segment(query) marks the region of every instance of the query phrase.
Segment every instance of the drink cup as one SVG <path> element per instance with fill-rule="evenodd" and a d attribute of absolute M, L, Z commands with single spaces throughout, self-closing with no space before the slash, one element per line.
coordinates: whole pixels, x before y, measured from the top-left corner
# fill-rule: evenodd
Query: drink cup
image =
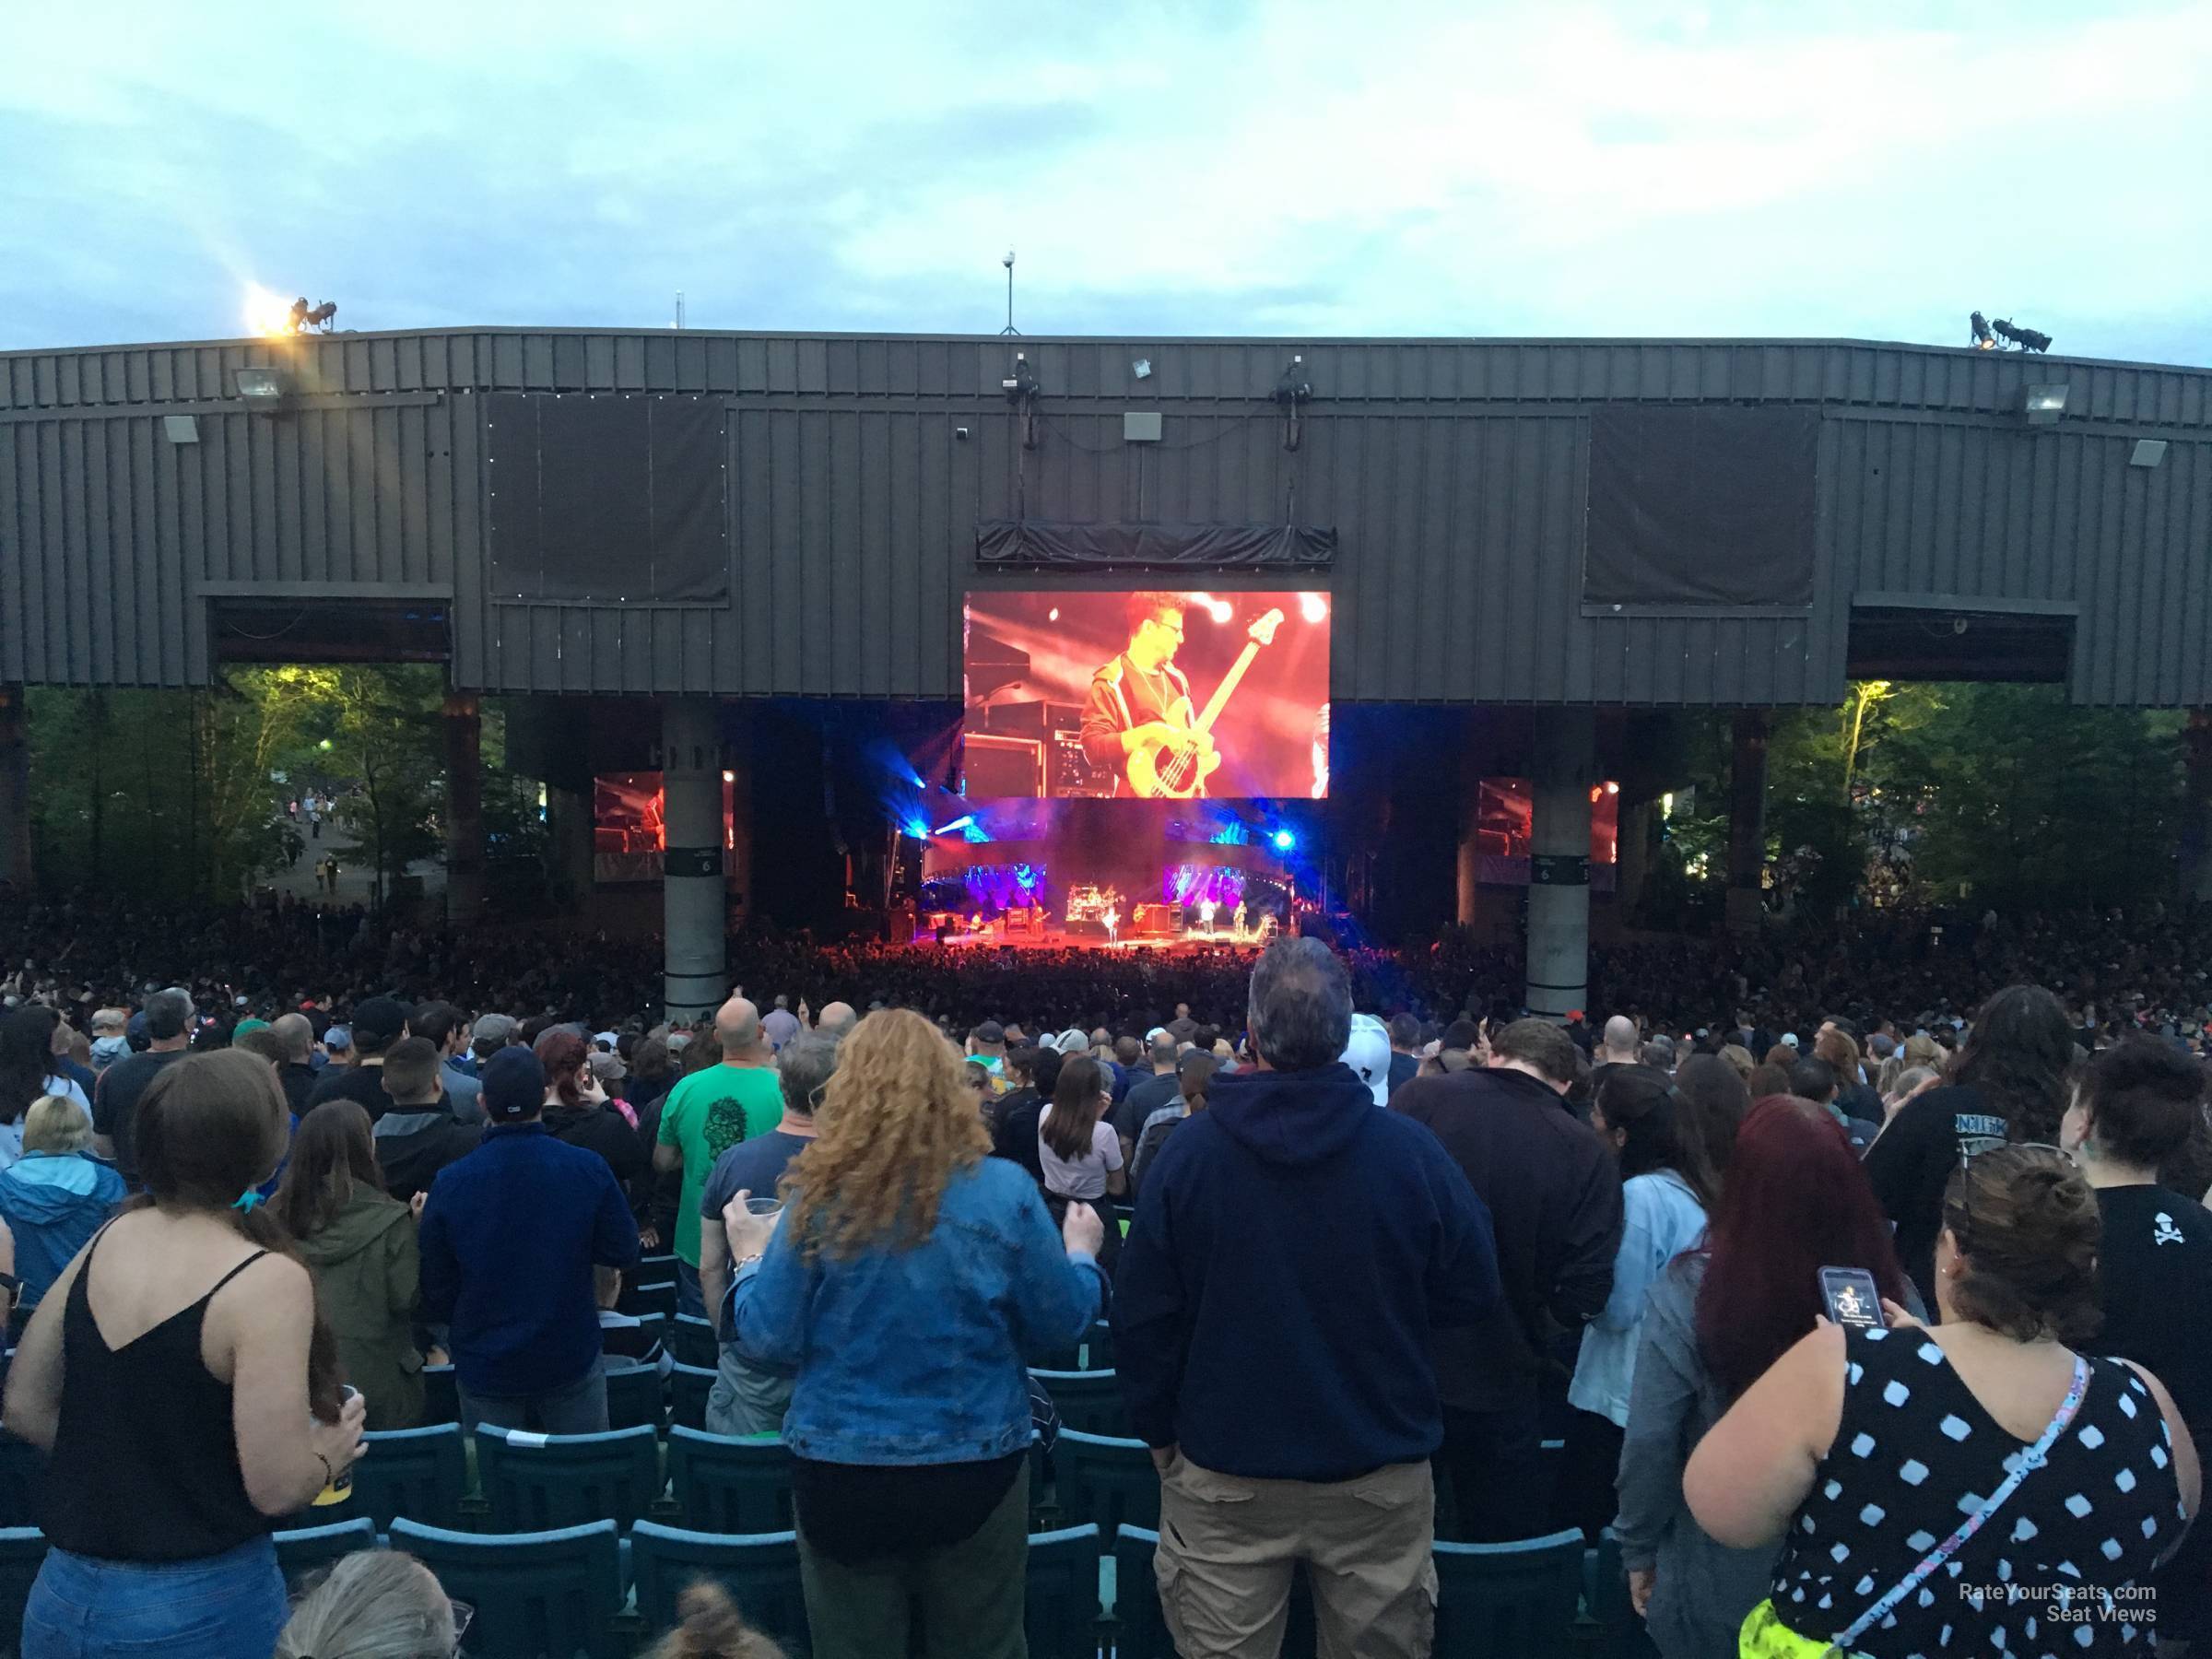
<path fill-rule="evenodd" d="M 344 1502 L 350 1495 L 353 1484 L 351 1468 L 349 1465 L 346 1469 L 338 1471 L 329 1484 L 311 1500 L 311 1507 L 325 1507 Z M 350 1385 L 342 1385 L 341 1405 L 359 1394 L 359 1391 Z"/>

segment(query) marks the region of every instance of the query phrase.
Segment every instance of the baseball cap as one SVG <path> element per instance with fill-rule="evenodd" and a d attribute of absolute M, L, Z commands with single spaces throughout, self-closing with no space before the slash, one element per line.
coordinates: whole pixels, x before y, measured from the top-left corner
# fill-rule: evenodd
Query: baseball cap
<path fill-rule="evenodd" d="M 974 1028 L 971 1034 L 977 1041 L 986 1043 L 996 1043 L 1005 1041 L 1004 1028 L 996 1021 L 987 1020 Z"/>
<path fill-rule="evenodd" d="M 353 1044 L 352 1032 L 347 1025 L 334 1024 L 325 1029 L 323 1040 L 325 1048 L 330 1051 L 349 1050 Z"/>
<path fill-rule="evenodd" d="M 482 1095 L 487 1117 L 495 1122 L 517 1122 L 535 1115 L 543 1107 L 546 1086 L 545 1070 L 534 1053 L 527 1048 L 509 1047 L 491 1058 L 482 1073 Z"/>
<path fill-rule="evenodd" d="M 1784 1032 L 1780 1039 L 1781 1043 L 1793 1049 L 1797 1049 L 1800 1045 L 1800 1040 L 1795 1032 Z"/>
<path fill-rule="evenodd" d="M 254 1030 L 269 1029 L 270 1022 L 255 1018 L 241 1018 L 233 1028 L 232 1033 L 233 1039 Z"/>
<path fill-rule="evenodd" d="M 1341 1057 L 1370 1088 L 1373 1104 L 1379 1107 L 1387 1104 L 1391 1050 L 1386 1028 L 1377 1017 L 1361 1013 L 1353 1015 L 1347 1044 Z"/>
<path fill-rule="evenodd" d="M 606 1052 L 613 1053 L 619 1040 L 618 1034 L 610 1030 L 595 1033 L 592 1040 L 594 1044 Z"/>
<path fill-rule="evenodd" d="M 594 1077 L 604 1086 L 613 1086 L 625 1080 L 628 1074 L 627 1065 L 618 1053 L 595 1052 L 589 1056 L 589 1066 Z"/>
<path fill-rule="evenodd" d="M 354 1012 L 352 1026 L 358 1039 L 372 1046 L 381 1047 L 397 1039 L 407 1025 L 407 1010 L 394 999 L 384 996 L 371 996 L 359 1003 Z"/>
<path fill-rule="evenodd" d="M 498 1013 L 488 1013 L 477 1018 L 473 1025 L 473 1044 L 487 1047 L 508 1044 L 512 1041 L 518 1028 L 518 1022 L 510 1016 Z"/>

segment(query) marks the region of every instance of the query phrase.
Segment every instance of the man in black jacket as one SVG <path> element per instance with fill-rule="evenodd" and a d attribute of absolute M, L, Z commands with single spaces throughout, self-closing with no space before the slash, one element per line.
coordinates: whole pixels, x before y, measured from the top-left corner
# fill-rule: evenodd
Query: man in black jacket
<path fill-rule="evenodd" d="M 1541 1453 L 1539 1387 L 1556 1369 L 1551 1355 L 1604 1309 L 1624 1227 L 1621 1186 L 1612 1154 L 1562 1100 L 1576 1071 L 1576 1047 L 1562 1029 L 1541 1020 L 1524 1018 L 1494 1036 L 1489 1068 L 1414 1079 L 1394 1097 L 1390 1107 L 1434 1131 L 1490 1212 L 1505 1303 L 1475 1325 L 1438 1331 L 1435 1352 L 1445 1421 L 1440 1470 L 1452 1482 L 1464 1536 L 1477 1542 L 1506 1541 L 1539 1531 L 1547 1499 Z"/>

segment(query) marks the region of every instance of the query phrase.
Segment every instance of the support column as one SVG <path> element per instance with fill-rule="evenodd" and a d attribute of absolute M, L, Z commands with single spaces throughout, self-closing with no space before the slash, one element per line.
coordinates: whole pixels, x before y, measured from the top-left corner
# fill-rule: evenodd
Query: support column
<path fill-rule="evenodd" d="M 1762 913 L 1761 887 L 1765 851 L 1763 814 L 1770 720 L 1766 711 L 1743 709 L 1734 715 L 1725 922 L 1732 934 L 1757 933 Z"/>
<path fill-rule="evenodd" d="M 739 925 L 752 921 L 753 875 L 754 871 L 752 784 L 753 730 L 750 707 L 741 703 L 733 710 L 718 710 L 718 713 L 732 712 L 736 718 L 723 722 L 723 768 L 731 774 L 730 840 L 726 888 L 730 912 Z"/>
<path fill-rule="evenodd" d="M 1648 799 L 1621 806 L 1619 813 L 1617 846 L 1618 856 L 1616 899 L 1618 912 L 1625 920 L 1640 905 L 1649 872 L 1652 821 L 1655 804 Z"/>
<path fill-rule="evenodd" d="M 2212 710 L 2191 710 L 2184 732 L 2185 798 L 2179 849 L 2180 856 L 2181 900 L 2185 903 L 2212 901 Z"/>
<path fill-rule="evenodd" d="M 1460 925 L 1470 928 L 1478 923 L 1480 875 L 1479 829 L 1480 823 L 1480 791 L 1484 755 L 1476 740 L 1476 718 L 1469 713 L 1459 748 L 1459 813 L 1456 851 L 1456 920 Z"/>
<path fill-rule="evenodd" d="M 0 877 L 18 888 L 30 886 L 33 874 L 29 776 L 29 746 L 25 717 L 25 688 L 18 684 L 0 687 Z"/>
<path fill-rule="evenodd" d="M 666 840 L 664 865 L 665 1006 L 669 1019 L 693 1019 L 715 1010 L 726 995 L 723 810 L 723 754 L 718 705 L 710 699 L 667 699 L 662 704 L 664 811 Z"/>
<path fill-rule="evenodd" d="M 451 693 L 444 700 L 443 721 L 446 752 L 446 913 L 449 924 L 456 927 L 472 925 L 481 918 L 486 896 L 485 848 L 481 761 L 481 724 L 478 700 L 473 694 Z"/>
<path fill-rule="evenodd" d="M 550 877 L 568 902 L 580 907 L 587 901 L 594 886 L 594 801 L 591 793 L 569 790 L 548 782 L 547 788 L 547 857 Z"/>
<path fill-rule="evenodd" d="M 1531 881 L 1527 903 L 1526 999 L 1533 1014 L 1562 1022 L 1571 1011 L 1586 1007 L 1590 895 L 1591 789 L 1597 781 L 1594 711 L 1571 708 L 1538 710 L 1535 721 Z"/>

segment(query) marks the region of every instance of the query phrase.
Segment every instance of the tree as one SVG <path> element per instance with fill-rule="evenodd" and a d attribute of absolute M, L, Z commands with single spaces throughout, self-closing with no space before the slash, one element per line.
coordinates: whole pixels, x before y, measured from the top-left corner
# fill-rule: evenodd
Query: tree
<path fill-rule="evenodd" d="M 438 819 L 443 798 L 443 760 L 439 724 L 443 682 L 435 668 L 410 666 L 382 669 L 346 668 L 320 671 L 334 676 L 330 708 L 335 720 L 325 763 L 340 775 L 356 781 L 359 787 L 338 798 L 335 817 L 351 834 L 353 850 L 368 860 L 373 876 L 375 910 L 382 913 L 390 889 L 415 861 L 436 856 L 442 849 Z"/>

